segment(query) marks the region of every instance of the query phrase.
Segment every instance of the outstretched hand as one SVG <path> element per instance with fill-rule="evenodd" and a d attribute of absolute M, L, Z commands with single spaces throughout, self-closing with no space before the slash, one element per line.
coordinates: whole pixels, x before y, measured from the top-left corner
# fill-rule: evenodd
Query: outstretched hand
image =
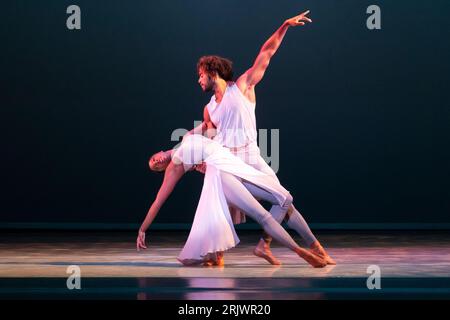
<path fill-rule="evenodd" d="M 287 20 L 286 19 L 286 24 L 288 24 L 290 26 L 301 26 L 305 25 L 306 22 L 310 22 L 311 24 L 312 20 L 310 18 L 306 17 L 307 13 L 308 15 L 310 11 L 308 10 L 298 15 Z"/>
<path fill-rule="evenodd" d="M 138 236 L 136 241 L 136 245 L 137 251 L 140 251 L 140 249 L 145 249 L 148 247 L 145 244 L 145 232 L 143 232 L 140 230 L 139 229 Z"/>

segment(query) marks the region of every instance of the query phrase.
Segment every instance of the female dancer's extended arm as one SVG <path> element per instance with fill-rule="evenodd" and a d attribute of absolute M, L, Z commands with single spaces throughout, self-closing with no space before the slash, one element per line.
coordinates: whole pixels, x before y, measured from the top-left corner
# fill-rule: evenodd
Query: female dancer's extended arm
<path fill-rule="evenodd" d="M 136 243 L 137 249 L 138 250 L 147 248 L 145 244 L 145 232 L 149 227 L 164 203 L 169 196 L 172 192 L 177 183 L 185 172 L 182 164 L 176 165 L 171 161 L 167 167 L 165 171 L 164 179 L 156 197 L 149 210 L 139 230 L 139 231 Z"/>

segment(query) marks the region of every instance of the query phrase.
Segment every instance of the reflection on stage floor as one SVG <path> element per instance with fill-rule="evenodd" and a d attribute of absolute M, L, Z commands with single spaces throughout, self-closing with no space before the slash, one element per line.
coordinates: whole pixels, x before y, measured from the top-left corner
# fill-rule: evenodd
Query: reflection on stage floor
<path fill-rule="evenodd" d="M 399 232 L 351 231 L 321 232 L 318 237 L 338 264 L 315 270 L 292 252 L 274 243 L 273 252 L 282 262 L 283 266 L 271 266 L 264 260 L 253 255 L 252 251 L 258 240 L 260 233 L 255 231 L 239 231 L 241 243 L 235 248 L 225 253 L 225 267 L 184 267 L 176 259 L 188 234 L 184 231 L 153 231 L 148 234 L 148 249 L 138 253 L 135 248 L 135 234 L 128 232 L 2 232 L 0 239 L 0 298 L 115 299 L 174 299 L 205 300 L 262 299 L 266 300 L 285 299 L 408 298 L 450 298 L 450 233 L 443 231 Z M 66 281 L 69 276 L 67 268 L 72 265 L 79 266 L 81 274 L 81 290 L 67 290 Z M 381 289 L 369 290 L 366 285 L 370 274 L 369 266 L 378 266 L 381 273 Z"/>

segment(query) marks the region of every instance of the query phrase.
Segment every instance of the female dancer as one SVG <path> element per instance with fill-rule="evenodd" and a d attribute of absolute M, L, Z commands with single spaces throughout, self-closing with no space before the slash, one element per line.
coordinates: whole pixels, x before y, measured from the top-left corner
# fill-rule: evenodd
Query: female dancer
<path fill-rule="evenodd" d="M 285 212 L 292 202 L 292 195 L 278 183 L 267 183 L 267 174 L 256 170 L 235 156 L 226 148 L 214 141 L 199 135 L 190 135 L 185 138 L 179 148 L 155 154 L 150 160 L 150 166 L 152 170 L 159 171 L 165 170 L 164 179 L 156 198 L 139 230 L 137 241 L 137 249 L 145 248 L 145 233 L 166 200 L 183 174 L 197 164 L 206 163 L 205 179 L 201 195 L 192 226 L 188 239 L 178 258 L 180 262 L 187 265 L 206 261 L 219 252 L 218 257 L 222 256 L 222 252 L 235 246 L 239 241 L 234 229 L 227 203 L 242 210 L 260 224 L 267 233 L 282 244 L 292 250 L 314 267 L 324 267 L 327 263 L 325 258 L 317 255 L 298 246 L 290 236 L 268 211 L 266 211 L 245 187 L 243 181 L 250 183 L 271 193 L 278 201 L 280 208 Z"/>

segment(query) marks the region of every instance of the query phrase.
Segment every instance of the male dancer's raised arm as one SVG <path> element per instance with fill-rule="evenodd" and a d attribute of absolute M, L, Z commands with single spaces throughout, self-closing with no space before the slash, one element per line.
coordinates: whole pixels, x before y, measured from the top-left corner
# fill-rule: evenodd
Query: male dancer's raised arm
<path fill-rule="evenodd" d="M 236 84 L 248 99 L 253 102 L 255 101 L 254 86 L 260 82 L 263 77 L 272 57 L 278 49 L 289 27 L 301 26 L 305 24 L 305 22 L 312 22 L 312 20 L 305 16 L 310 12 L 308 10 L 292 18 L 286 20 L 274 34 L 264 43 L 252 67 L 247 70 L 244 74 L 240 76 L 236 82 Z"/>
<path fill-rule="evenodd" d="M 303 25 L 307 22 L 312 22 L 312 20 L 306 16 L 309 12 L 309 10 L 296 16 L 286 20 L 276 32 L 264 43 L 252 67 L 249 69 L 237 79 L 236 84 L 241 91 L 250 101 L 255 102 L 255 96 L 254 89 L 255 85 L 261 81 L 273 55 L 276 53 L 285 35 L 288 28 Z M 204 91 L 215 91 L 216 101 L 220 100 L 224 92 L 218 93 L 217 88 L 218 82 L 222 81 L 222 87 L 226 82 L 232 79 L 219 79 L 218 74 L 209 74 L 200 68 L 199 71 L 199 78 L 198 82 Z M 193 134 L 207 134 L 211 139 L 215 134 L 215 126 L 210 117 L 207 107 L 205 105 L 203 113 L 203 122 L 199 125 L 187 133 L 184 137 Z"/>

